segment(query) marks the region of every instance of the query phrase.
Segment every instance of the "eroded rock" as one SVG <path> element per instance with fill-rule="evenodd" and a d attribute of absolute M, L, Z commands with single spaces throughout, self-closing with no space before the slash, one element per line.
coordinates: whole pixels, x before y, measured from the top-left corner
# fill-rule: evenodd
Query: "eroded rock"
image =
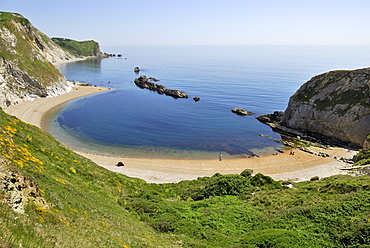
<path fill-rule="evenodd" d="M 143 89 L 145 88 L 150 90 L 158 92 L 160 94 L 164 94 L 168 96 L 170 96 L 174 98 L 188 98 L 188 95 L 182 91 L 170 89 L 165 88 L 165 86 L 154 83 L 149 81 L 149 80 L 145 75 L 141 75 L 141 76 L 135 79 L 134 82 L 137 86 Z"/>
<path fill-rule="evenodd" d="M 246 116 L 247 115 L 254 115 L 254 113 L 247 111 L 241 108 L 235 108 L 231 110 L 232 112 L 238 115 Z"/>
<path fill-rule="evenodd" d="M 0 160 L 0 189 L 5 192 L 5 196 L 3 200 L 16 212 L 20 213 L 24 213 L 24 208 L 26 204 L 30 201 L 34 202 L 34 204 L 48 210 L 50 204 L 47 203 L 45 199 L 41 196 L 40 192 L 37 186 L 33 181 L 22 175 L 17 171 L 9 169 L 7 160 Z"/>

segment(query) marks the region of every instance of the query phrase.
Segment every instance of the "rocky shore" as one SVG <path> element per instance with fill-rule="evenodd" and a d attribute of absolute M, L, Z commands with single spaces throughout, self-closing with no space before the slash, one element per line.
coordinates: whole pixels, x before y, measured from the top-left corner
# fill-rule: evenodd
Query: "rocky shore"
<path fill-rule="evenodd" d="M 272 114 L 268 114 L 257 117 L 258 120 L 268 125 L 276 131 L 282 134 L 298 137 L 323 144 L 330 144 L 355 148 L 366 148 L 370 147 L 370 102 L 369 98 L 370 90 L 370 68 L 342 71 L 332 71 L 315 76 L 300 87 L 290 98 L 287 109 L 283 112 L 277 111 Z"/>
<path fill-rule="evenodd" d="M 290 147 L 291 147 L 300 149 L 301 148 L 289 141 L 294 141 L 300 143 L 302 143 L 308 146 L 312 146 L 319 147 L 327 149 L 331 146 L 336 146 L 354 149 L 357 150 L 359 147 L 351 145 L 338 139 L 319 133 L 310 132 L 306 130 L 290 128 L 282 125 L 282 120 L 284 112 L 280 111 L 276 111 L 271 114 L 267 114 L 256 117 L 256 119 L 272 128 L 274 132 L 276 132 L 280 134 L 283 140 L 282 142 L 276 141 Z M 305 149 L 300 150 L 311 153 Z"/>

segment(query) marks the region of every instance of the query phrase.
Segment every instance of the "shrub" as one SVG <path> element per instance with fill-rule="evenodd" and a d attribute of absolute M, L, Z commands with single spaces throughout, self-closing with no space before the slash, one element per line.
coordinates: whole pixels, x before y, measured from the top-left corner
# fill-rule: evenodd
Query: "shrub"
<path fill-rule="evenodd" d="M 209 198 L 216 196 L 231 195 L 238 195 L 242 192 L 247 188 L 250 187 L 250 183 L 249 179 L 240 175 L 227 175 L 221 176 L 217 175 L 209 178 L 205 178 L 198 180 L 198 184 L 192 185 L 194 186 L 182 193 L 182 199 L 186 199 L 189 197 L 196 201 Z"/>
<path fill-rule="evenodd" d="M 250 179 L 252 180 L 250 181 L 251 185 L 260 187 L 263 186 L 270 186 L 274 188 L 282 188 L 282 186 L 278 182 L 273 180 L 271 177 L 263 175 L 264 174 L 259 173 Z"/>
<path fill-rule="evenodd" d="M 319 176 L 315 176 L 311 178 L 310 181 L 319 181 L 320 180 Z"/>
<path fill-rule="evenodd" d="M 326 245 L 326 241 L 315 236 L 310 233 L 300 230 L 273 229 L 266 229 L 262 230 L 251 232 L 244 236 L 240 243 L 244 245 L 249 245 L 246 247 L 259 247 L 266 248 L 277 247 L 281 248 L 306 247 L 331 247 Z"/>
<path fill-rule="evenodd" d="M 245 169 L 240 175 L 244 177 L 249 177 L 253 175 L 253 170 L 251 169 Z"/>

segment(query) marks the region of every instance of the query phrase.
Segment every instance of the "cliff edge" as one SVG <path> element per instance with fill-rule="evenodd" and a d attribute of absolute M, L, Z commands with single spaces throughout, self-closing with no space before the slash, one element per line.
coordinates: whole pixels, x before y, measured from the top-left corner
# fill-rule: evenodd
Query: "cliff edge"
<path fill-rule="evenodd" d="M 370 68 L 363 68 L 365 69 L 332 71 L 318 75 L 312 78 L 300 87 L 297 92 L 290 97 L 288 106 L 275 128 L 286 131 L 291 129 L 324 137 L 334 138 L 351 146 L 368 148 L 370 145 L 369 139 L 370 129 Z"/>
<path fill-rule="evenodd" d="M 76 57 L 61 48 L 48 37 L 37 29 L 25 18 L 19 14 L 4 12 L 0 12 L 0 107 L 5 108 L 25 100 L 31 100 L 37 97 L 46 97 L 59 95 L 70 91 L 72 87 L 66 79 L 52 64 L 61 61 L 74 58 Z"/>
<path fill-rule="evenodd" d="M 59 46 L 71 54 L 77 57 L 91 57 L 89 56 L 98 57 L 107 57 L 107 54 L 105 54 L 100 51 L 100 47 L 99 43 L 93 40 L 83 41 L 78 41 L 70 39 L 53 37 L 52 40 L 53 41 Z"/>

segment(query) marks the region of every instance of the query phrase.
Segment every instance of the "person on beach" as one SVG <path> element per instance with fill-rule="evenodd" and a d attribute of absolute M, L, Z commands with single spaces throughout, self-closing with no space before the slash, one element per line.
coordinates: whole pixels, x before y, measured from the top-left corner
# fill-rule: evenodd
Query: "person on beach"
<path fill-rule="evenodd" d="M 219 161 L 222 161 L 222 152 L 220 152 L 219 157 Z"/>

